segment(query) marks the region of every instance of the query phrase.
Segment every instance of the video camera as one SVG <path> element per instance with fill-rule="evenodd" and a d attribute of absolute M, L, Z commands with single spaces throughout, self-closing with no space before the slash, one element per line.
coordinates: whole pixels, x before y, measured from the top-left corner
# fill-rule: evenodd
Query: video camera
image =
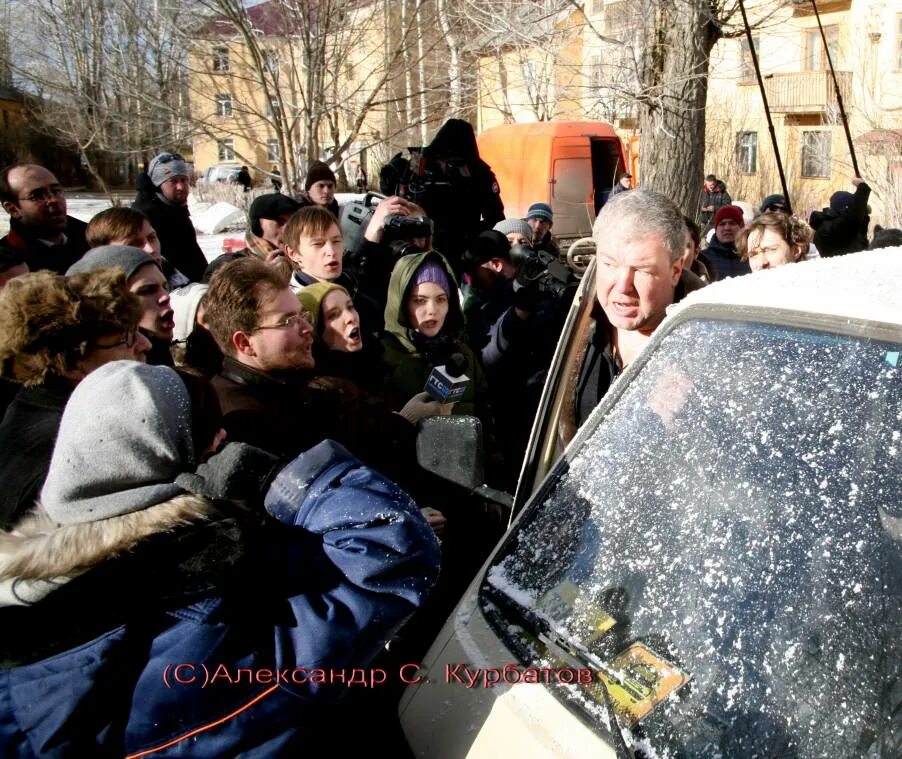
<path fill-rule="evenodd" d="M 375 208 L 386 196 L 379 193 L 369 192 L 362 201 L 352 201 L 344 205 L 341 212 L 340 225 L 346 254 L 356 256 L 360 252 L 367 228 L 375 212 Z M 425 216 L 406 216 L 392 215 L 385 218 L 383 238 L 382 242 L 391 249 L 395 258 L 410 252 L 420 252 L 420 249 L 408 242 L 412 238 L 431 236 L 433 229 L 432 220 Z M 403 248 L 404 252 L 398 252 Z"/>
<path fill-rule="evenodd" d="M 521 287 L 532 287 L 538 292 L 546 293 L 555 298 L 562 296 L 573 288 L 577 281 L 576 277 L 569 267 L 552 254 L 542 250 L 536 250 L 529 246 L 519 244 L 511 247 L 510 252 L 510 260 L 516 267 L 515 282 Z"/>

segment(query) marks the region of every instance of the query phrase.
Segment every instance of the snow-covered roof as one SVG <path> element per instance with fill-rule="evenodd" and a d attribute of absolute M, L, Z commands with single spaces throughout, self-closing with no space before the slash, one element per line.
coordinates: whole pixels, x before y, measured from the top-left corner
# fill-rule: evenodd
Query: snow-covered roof
<path fill-rule="evenodd" d="M 692 293 L 668 311 L 670 316 L 696 304 L 723 304 L 791 310 L 902 325 L 902 247 L 893 247 L 829 258 L 815 259 L 716 282 Z"/>

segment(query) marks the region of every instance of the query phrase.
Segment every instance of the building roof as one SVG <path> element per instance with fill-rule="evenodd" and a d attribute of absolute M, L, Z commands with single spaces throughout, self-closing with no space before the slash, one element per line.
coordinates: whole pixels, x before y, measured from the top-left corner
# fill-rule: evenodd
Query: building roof
<path fill-rule="evenodd" d="M 254 29 L 265 35 L 290 35 L 293 31 L 300 31 L 301 27 L 297 17 L 284 3 L 277 0 L 269 0 L 244 9 Z M 221 15 L 207 20 L 196 32 L 197 36 L 207 37 L 229 37 L 236 34 L 235 25 L 227 18 Z"/>
<path fill-rule="evenodd" d="M 849 319 L 874 321 L 902 326 L 902 246 L 801 262 L 717 282 L 691 293 L 670 310 L 675 314 L 699 304 L 718 304 L 734 306 L 777 309 Z"/>

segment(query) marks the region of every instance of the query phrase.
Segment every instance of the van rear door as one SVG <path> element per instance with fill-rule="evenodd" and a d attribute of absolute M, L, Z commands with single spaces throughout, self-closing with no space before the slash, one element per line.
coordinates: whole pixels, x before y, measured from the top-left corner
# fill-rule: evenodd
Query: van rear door
<path fill-rule="evenodd" d="M 593 177 L 590 144 L 584 137 L 568 138 L 555 138 L 552 150 L 552 166 L 551 195 L 554 212 L 553 235 L 565 245 L 567 240 L 571 240 L 589 235 L 595 215 L 593 211 Z"/>

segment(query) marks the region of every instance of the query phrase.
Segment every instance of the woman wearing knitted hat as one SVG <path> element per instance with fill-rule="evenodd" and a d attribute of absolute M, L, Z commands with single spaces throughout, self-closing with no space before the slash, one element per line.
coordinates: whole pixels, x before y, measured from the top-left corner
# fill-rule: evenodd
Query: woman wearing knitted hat
<path fill-rule="evenodd" d="M 6 673 L 0 688 L 0 744 L 17 756 L 140 756 L 151 754 L 206 757 L 299 755 L 315 746 L 330 705 L 344 693 L 352 669 L 366 667 L 407 617 L 421 604 L 437 575 L 439 546 L 411 500 L 398 488 L 327 440 L 279 469 L 275 458 L 258 449 L 234 443 L 196 465 L 213 443 L 209 425 L 194 424 L 195 402 L 176 372 L 166 367 L 114 361 L 93 372 L 76 388 L 64 413 L 50 471 L 41 499 L 44 513 L 29 518 L 0 539 L 0 652 Z"/>

